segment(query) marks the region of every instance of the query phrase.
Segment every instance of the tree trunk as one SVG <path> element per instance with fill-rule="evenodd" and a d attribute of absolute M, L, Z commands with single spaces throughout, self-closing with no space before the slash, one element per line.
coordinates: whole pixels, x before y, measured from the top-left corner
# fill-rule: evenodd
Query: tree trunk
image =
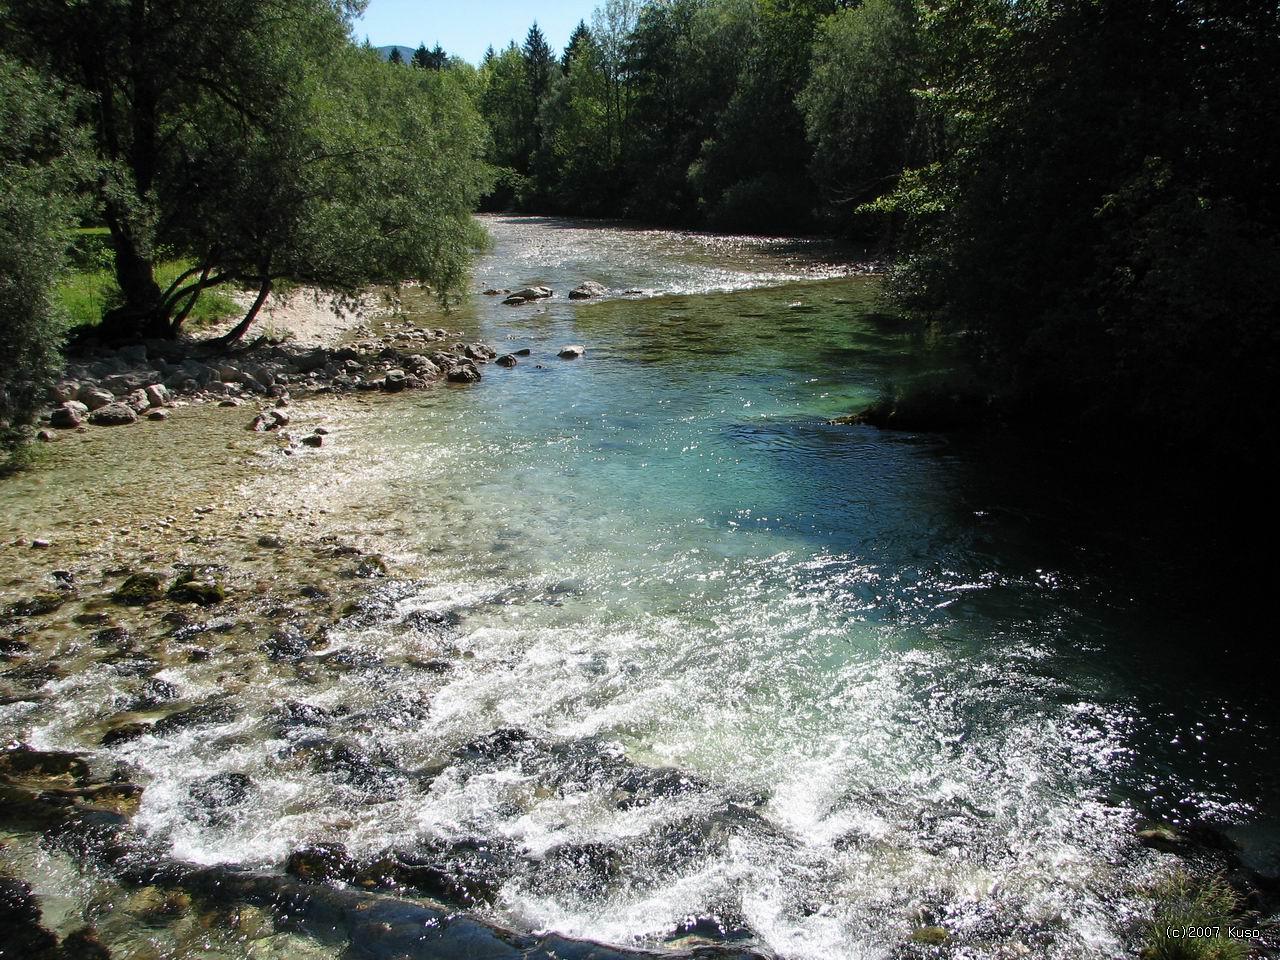
<path fill-rule="evenodd" d="M 250 328 L 265 301 L 271 292 L 272 280 L 268 278 L 263 280 L 256 298 L 246 315 L 231 331 L 214 341 L 218 346 L 225 346 L 239 341 Z"/>
<path fill-rule="evenodd" d="M 174 334 L 162 307 L 162 293 L 154 277 L 154 265 L 151 258 L 141 253 L 133 235 L 115 211 L 108 210 L 105 218 L 111 233 L 115 255 L 115 276 L 123 298 L 123 304 L 105 313 L 99 331 L 105 338 L 113 340 L 132 340 L 148 338 L 169 338 Z"/>

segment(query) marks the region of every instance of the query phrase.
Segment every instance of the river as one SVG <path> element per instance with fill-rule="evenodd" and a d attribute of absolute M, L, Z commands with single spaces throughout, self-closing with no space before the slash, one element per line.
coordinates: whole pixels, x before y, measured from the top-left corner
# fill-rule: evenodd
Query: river
<path fill-rule="evenodd" d="M 1274 873 L 1277 857 L 1274 705 L 1213 658 L 1215 624 L 1165 610 L 1077 497 L 1046 479 L 1043 463 L 987 442 L 830 424 L 883 389 L 946 364 L 946 345 L 919 338 L 880 306 L 879 284 L 826 243 L 706 236 L 556 220 L 486 217 L 494 245 L 477 261 L 472 292 L 445 318 L 422 292 L 405 292 L 405 308 L 429 326 L 446 321 L 501 349 L 531 348 L 515 369 L 486 368 L 480 385 L 376 401 L 321 400 L 334 426 L 332 450 L 301 465 L 237 459 L 221 481 L 260 504 L 278 498 L 327 510 L 325 527 L 369 540 L 422 575 L 389 586 L 376 615 L 347 618 L 328 634 L 331 649 L 349 652 L 342 672 L 269 665 L 236 689 L 243 715 L 220 727 L 94 749 L 136 771 L 147 789 L 134 822 L 180 859 L 274 870 L 301 842 L 340 841 L 356 856 L 390 849 L 485 850 L 495 890 L 474 910 L 506 926 L 658 947 L 690 930 L 761 945 L 795 960 L 899 956 L 918 927 L 947 928 L 946 956 L 1118 957 L 1132 945 L 1141 888 L 1169 859 L 1136 841 L 1145 820 L 1202 818 L 1222 826 L 1249 863 Z M 61 707 L 0 706 L 0 731 L 47 748 L 87 748 L 79 733 L 105 694 L 101 681 L 57 680 Z M 326 710 L 323 735 L 383 772 L 365 776 L 297 762 L 298 734 L 267 721 L 286 700 Z M 0 519 L 19 531 L 16 511 L 60 503 L 55 460 L 0 488 Z M 216 772 L 244 774 L 253 788 L 232 814 L 211 818 L 189 804 L 191 783 Z M 197 664 L 164 674 L 190 698 L 219 687 L 214 672 Z M 480 290 L 549 284 L 553 300 L 514 308 Z M 209 412 L 203 435 L 249 445 L 238 420 Z M 588 278 L 611 288 L 602 302 L 567 302 L 565 292 Z M 581 360 L 556 359 L 566 343 L 585 345 Z"/>

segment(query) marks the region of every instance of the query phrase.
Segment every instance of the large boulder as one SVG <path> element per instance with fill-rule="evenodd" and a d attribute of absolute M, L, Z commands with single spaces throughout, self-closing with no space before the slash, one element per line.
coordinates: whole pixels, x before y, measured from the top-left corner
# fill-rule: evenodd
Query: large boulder
<path fill-rule="evenodd" d="M 387 371 L 382 384 L 384 390 L 391 393 L 400 392 L 406 389 L 408 379 L 405 371 L 398 369 L 392 369 Z"/>
<path fill-rule="evenodd" d="M 557 356 L 562 359 L 577 359 L 582 357 L 585 352 L 585 347 L 577 344 L 570 344 L 562 347 Z"/>
<path fill-rule="evenodd" d="M 149 385 L 145 388 L 145 393 L 151 406 L 159 407 L 168 405 L 171 401 L 169 390 L 163 384 L 157 383 Z"/>
<path fill-rule="evenodd" d="M 450 366 L 447 375 L 448 382 L 456 383 L 472 383 L 477 382 L 481 379 L 481 375 L 474 363 L 467 361 Z"/>
<path fill-rule="evenodd" d="M 516 291 L 506 298 L 503 302 L 512 305 L 518 305 L 541 299 L 545 299 L 553 296 L 553 291 L 545 286 L 535 286 Z"/>
<path fill-rule="evenodd" d="M 71 429 L 80 425 L 84 417 L 89 412 L 86 405 L 77 401 L 69 400 L 53 410 L 50 415 L 50 426 L 61 429 Z"/>
<path fill-rule="evenodd" d="M 138 413 L 144 412 L 150 405 L 150 401 L 147 393 L 141 389 L 130 391 L 121 401 Z"/>
<path fill-rule="evenodd" d="M 595 281 L 585 281 L 576 288 L 570 291 L 569 298 L 576 300 L 596 298 L 605 295 L 606 289 L 603 285 Z"/>
<path fill-rule="evenodd" d="M 115 426 L 132 424 L 136 422 L 138 418 L 134 409 L 127 404 L 120 402 L 113 402 L 95 409 L 89 416 L 89 423 L 100 426 Z"/>
<path fill-rule="evenodd" d="M 80 385 L 76 395 L 76 400 L 86 405 L 89 410 L 95 410 L 114 402 L 115 398 L 114 394 L 92 383 L 85 383 Z"/>

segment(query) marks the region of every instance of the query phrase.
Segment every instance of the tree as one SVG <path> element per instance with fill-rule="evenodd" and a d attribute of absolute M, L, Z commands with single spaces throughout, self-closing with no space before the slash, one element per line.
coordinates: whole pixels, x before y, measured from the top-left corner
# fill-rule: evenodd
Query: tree
<path fill-rule="evenodd" d="M 930 2 L 924 15 L 928 97 L 946 121 L 947 142 L 939 161 L 910 172 L 887 207 L 906 214 L 908 232 L 895 286 L 903 303 L 948 327 L 965 331 L 990 382 L 1029 415 L 1122 438 L 1126 449 L 1155 442 L 1176 450 L 1194 447 L 1211 463 L 1235 463 L 1269 447 L 1279 372 L 1275 332 L 1280 296 L 1272 279 L 1280 267 L 1280 81 L 1271 65 L 1280 60 L 1280 29 L 1273 4 L 1257 2 L 1132 0 L 983 0 L 979 3 Z"/>
<path fill-rule="evenodd" d="M 95 148 L 103 165 L 100 205 L 112 238 L 123 305 L 104 318 L 103 333 L 117 337 L 174 336 L 196 296 L 215 283 L 249 283 L 259 290 L 265 277 L 287 275 L 277 263 L 300 264 L 297 278 L 344 288 L 355 276 L 331 258 L 273 256 L 268 269 L 261 265 L 274 238 L 287 248 L 297 241 L 297 230 L 342 232 L 339 214 L 357 211 L 371 184 L 426 192 L 387 198 L 409 213 L 412 230 L 394 226 L 365 211 L 351 221 L 391 233 L 363 240 L 359 247 L 385 249 L 389 238 L 422 238 L 434 217 L 442 238 L 454 236 L 457 211 L 436 201 L 444 184 L 429 185 L 400 168 L 401 159 L 417 156 L 394 126 L 378 135 L 367 123 L 332 113 L 332 103 L 357 106 L 346 90 L 370 74 L 367 59 L 354 58 L 348 36 L 353 5 L 342 0 L 216 0 L 142 4 L 126 0 L 66 4 L 50 0 L 10 0 L 5 44 L 86 92 Z M 292 179 L 338 163 L 319 124 L 334 124 L 354 157 L 387 165 L 364 170 L 372 179 L 336 178 L 352 196 L 326 187 L 307 192 L 288 188 Z M 433 137 L 445 168 L 462 169 L 479 142 L 468 135 L 455 139 Z M 194 267 L 164 291 L 156 284 L 154 266 L 162 253 L 191 259 Z M 456 276 L 450 253 L 437 265 L 409 257 L 421 279 Z M 472 197 L 480 167 L 473 152 L 471 174 L 460 185 L 459 197 Z M 412 117 L 433 109 L 444 118 L 454 107 L 439 101 L 433 107 L 405 106 Z M 358 130 L 371 138 L 359 144 L 347 136 Z M 425 245 L 443 256 L 449 242 Z M 466 100 L 460 90 L 440 94 Z M 441 165 L 428 156 L 423 169 Z M 384 73 L 389 89 L 401 89 Z M 263 222 L 269 210 L 276 223 Z"/>
<path fill-rule="evenodd" d="M 425 44 L 420 44 L 413 54 L 411 61 L 413 66 L 422 69 L 428 69 L 430 62 L 430 53 L 425 46 Z"/>
<path fill-rule="evenodd" d="M 528 152 L 530 157 L 539 150 L 542 138 L 542 130 L 537 120 L 543 101 L 551 85 L 556 61 L 551 49 L 536 22 L 531 27 L 522 48 L 525 68 L 528 97 L 526 108 L 529 121 L 529 135 Z"/>
<path fill-rule="evenodd" d="M 922 67 L 917 21 L 913 0 L 866 0 L 861 6 L 838 12 L 822 22 L 813 47 L 811 75 L 799 98 L 809 139 L 814 149 L 812 173 L 825 200 L 847 217 L 850 211 L 893 190 L 903 169 L 920 164 L 929 151 L 927 129 L 913 92 L 920 84 Z"/>
<path fill-rule="evenodd" d="M 489 205 L 500 208 L 523 196 L 526 190 L 530 159 L 530 117 L 525 62 L 520 49 L 512 42 L 502 52 L 487 60 L 481 71 L 483 90 L 480 97 L 480 108 L 490 130 L 490 145 L 487 157 L 490 163 L 501 172 L 498 193 L 488 199 Z"/>
<path fill-rule="evenodd" d="M 0 366 L 0 448 L 9 450 L 17 443 L 57 365 L 64 324 L 52 301 L 53 287 L 62 270 L 76 208 L 75 187 L 90 173 L 83 152 L 83 138 L 75 123 L 75 102 L 70 93 L 0 54 L 0 343 L 6 358 Z"/>
<path fill-rule="evenodd" d="M 561 59 L 561 72 L 567 75 L 571 68 L 571 62 L 576 54 L 588 43 L 593 43 L 594 39 L 584 20 L 580 20 L 570 37 Z"/>
<path fill-rule="evenodd" d="M 404 59 L 398 47 L 393 47 L 388 57 L 388 62 L 393 65 L 398 66 L 404 65 Z"/>
<path fill-rule="evenodd" d="M 577 35 L 566 51 L 568 57 L 561 74 L 544 102 L 541 119 L 546 131 L 541 151 L 534 161 L 539 193 L 555 211 L 595 214 L 609 213 L 616 198 L 609 174 L 609 158 L 606 152 L 607 86 L 600 48 L 588 31 Z"/>

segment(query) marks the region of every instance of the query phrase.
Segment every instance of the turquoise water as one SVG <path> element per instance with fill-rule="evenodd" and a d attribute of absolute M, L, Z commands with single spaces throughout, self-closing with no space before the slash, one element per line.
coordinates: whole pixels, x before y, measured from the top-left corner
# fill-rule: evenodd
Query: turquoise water
<path fill-rule="evenodd" d="M 687 918 L 713 916 L 789 958 L 891 957 L 920 925 L 943 924 L 952 934 L 943 956 L 1115 957 L 1127 949 L 1141 905 L 1134 890 L 1168 863 L 1133 840 L 1143 817 L 1199 815 L 1229 825 L 1259 865 L 1273 855 L 1274 733 L 1266 700 L 1190 649 L 1215 649 L 1214 626 L 1164 612 L 1078 491 L 1051 483 L 1043 462 L 989 444 L 828 424 L 828 417 L 859 408 L 883 387 L 947 365 L 947 346 L 917 339 L 878 307 L 877 284 L 824 244 L 712 237 L 528 219 L 487 219 L 496 243 L 476 267 L 476 292 L 443 322 L 505 349 L 531 348 L 512 371 L 487 366 L 482 384 L 341 409 L 323 474 L 300 474 L 296 493 L 430 574 L 396 596 L 391 615 L 332 634 L 333 647 L 375 653 L 384 663 L 335 675 L 282 674 L 240 695 L 251 716 L 215 735 L 143 739 L 119 751 L 152 778 L 138 820 L 185 858 L 273 867 L 301 840 L 341 840 L 358 853 L 436 841 L 481 840 L 510 851 L 514 861 L 488 914 L 507 924 L 628 943 L 663 944 Z M 255 723 L 284 698 L 350 711 L 344 741 L 431 775 L 371 796 L 302 767 Z M 246 815 L 213 826 L 186 813 L 186 784 L 211 770 L 249 772 L 262 790 Z M 611 763 L 672 772 L 666 787 L 631 803 Z M 547 304 L 510 308 L 477 291 L 547 282 L 558 294 Z M 534 739 L 476 758 L 461 748 L 497 731 L 517 729 Z M 607 301 L 573 305 L 563 293 L 587 278 L 612 288 Z M 425 297 L 405 296 L 407 307 L 436 323 Z M 567 342 L 586 346 L 582 360 L 556 359 Z M 447 672 L 413 667 L 443 655 Z"/>

